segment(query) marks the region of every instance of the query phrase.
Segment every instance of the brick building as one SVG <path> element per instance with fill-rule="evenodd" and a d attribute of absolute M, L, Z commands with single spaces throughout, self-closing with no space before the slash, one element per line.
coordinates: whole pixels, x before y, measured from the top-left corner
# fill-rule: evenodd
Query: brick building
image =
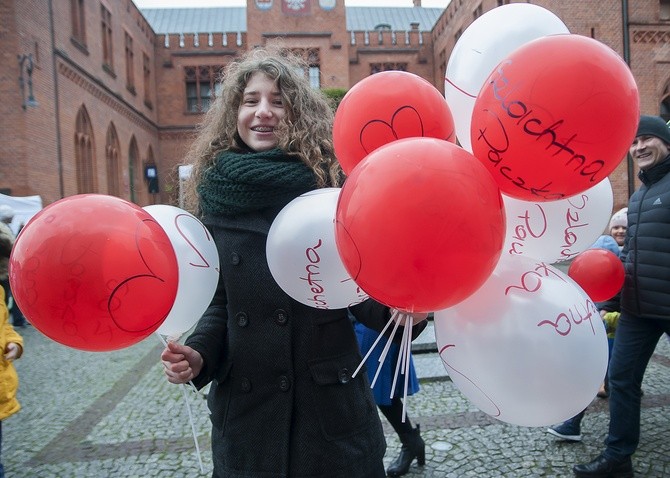
<path fill-rule="evenodd" d="M 305 55 L 311 67 L 306 73 L 315 87 L 346 89 L 374 72 L 398 68 L 421 75 L 443 92 L 445 68 L 457 39 L 477 17 L 509 0 L 452 0 L 446 9 L 423 8 L 420 0 L 401 8 L 373 7 L 345 7 L 344 0 L 247 0 L 247 6 L 204 9 L 138 9 L 131 0 L 0 0 L 0 131 L 0 192 L 16 196 L 40 194 L 45 205 L 65 196 L 89 192 L 115 195 L 142 204 L 176 202 L 178 183 L 177 167 L 203 113 L 216 92 L 215 75 L 236 55 L 273 40 Z M 595 38 L 613 49 L 628 62 L 640 89 L 642 112 L 670 117 L 670 0 L 621 0 L 605 8 L 600 0 L 540 0 L 531 2 L 554 12 L 572 32 Z M 615 193 L 615 206 L 623 205 L 635 185 L 633 165 L 625 160 L 610 177 Z"/>

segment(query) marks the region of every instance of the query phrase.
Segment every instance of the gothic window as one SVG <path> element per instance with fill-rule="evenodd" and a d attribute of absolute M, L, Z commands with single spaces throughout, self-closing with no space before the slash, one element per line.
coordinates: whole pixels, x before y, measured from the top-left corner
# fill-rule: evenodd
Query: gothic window
<path fill-rule="evenodd" d="M 120 145 L 117 133 L 114 124 L 110 123 L 107 133 L 105 150 L 107 171 L 107 186 L 108 194 L 114 196 L 120 196 L 121 192 L 120 181 L 121 174 L 120 163 Z"/>
<path fill-rule="evenodd" d="M 663 20 L 670 20 L 670 0 L 660 0 L 660 19 Z"/>
<path fill-rule="evenodd" d="M 85 4 L 84 0 L 71 0 L 71 12 L 72 34 L 72 39 L 84 47 L 86 44 L 85 13 Z"/>
<path fill-rule="evenodd" d="M 84 106 L 82 106 L 76 116 L 74 145 L 75 155 L 77 186 L 77 191 L 79 194 L 92 193 L 96 192 L 95 162 L 94 151 L 93 130 L 91 126 L 90 118 Z"/>
<path fill-rule="evenodd" d="M 297 48 L 291 49 L 291 53 L 303 59 L 307 65 L 306 70 L 303 72 L 308 79 L 312 88 L 317 89 L 321 87 L 320 78 L 321 80 L 320 61 L 320 52 L 318 48 L 308 48 L 306 49 Z"/>
<path fill-rule="evenodd" d="M 126 72 L 126 87 L 131 93 L 135 93 L 134 66 L 134 62 L 133 41 L 132 37 L 125 31 L 125 50 Z"/>
<path fill-rule="evenodd" d="M 113 63 L 113 51 L 112 34 L 111 13 L 107 10 L 105 6 L 101 5 L 101 18 L 102 36 L 101 40 L 103 59 L 103 66 L 112 74 L 114 70 Z"/>
<path fill-rule="evenodd" d="M 370 63 L 370 75 L 384 71 L 407 71 L 408 64 L 403 62 L 386 62 L 382 63 Z"/>
<path fill-rule="evenodd" d="M 143 76 L 144 98 L 144 104 L 151 109 L 152 105 L 151 98 L 152 91 L 151 87 L 152 83 L 151 78 L 151 64 L 150 57 L 145 53 L 143 53 Z"/>
<path fill-rule="evenodd" d="M 662 101 L 660 107 L 660 116 L 667 122 L 670 128 L 670 83 L 665 89 Z"/>
<path fill-rule="evenodd" d="M 195 113 L 204 112 L 208 110 L 215 96 L 217 89 L 216 79 L 218 73 L 223 67 L 219 65 L 202 65 L 198 66 L 189 66 L 184 69 L 185 74 L 186 96 L 186 107 L 188 112 Z"/>
<path fill-rule="evenodd" d="M 142 184 L 142 175 L 140 169 L 141 167 L 139 155 L 139 151 L 135 137 L 133 136 L 130 141 L 128 159 L 129 157 L 129 173 L 130 189 L 131 201 L 139 204 Z"/>

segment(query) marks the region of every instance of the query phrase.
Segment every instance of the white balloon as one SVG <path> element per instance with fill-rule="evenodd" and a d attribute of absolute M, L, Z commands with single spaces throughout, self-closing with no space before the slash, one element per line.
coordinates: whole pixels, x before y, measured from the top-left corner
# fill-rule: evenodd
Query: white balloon
<path fill-rule="evenodd" d="M 468 151 L 472 152 L 470 136 L 471 126 L 471 118 L 475 100 L 486 80 L 496 66 L 517 48 L 532 40 L 552 34 L 562 34 L 569 33 L 568 28 L 555 14 L 537 5 L 520 3 L 514 3 L 501 6 L 488 11 L 473 21 L 458 39 L 450 55 L 445 74 L 445 97 L 454 117 L 457 138 L 462 147 Z"/>
<path fill-rule="evenodd" d="M 444 365 L 457 388 L 482 411 L 502 421 L 523 426 L 544 426 L 564 421 L 586 408 L 595 396 L 606 373 L 608 349 L 605 327 L 594 304 L 577 284 L 556 268 L 524 257 L 503 257 L 494 272 L 483 286 L 471 296 L 453 307 L 435 312 L 434 321 L 437 346 Z"/>
<path fill-rule="evenodd" d="M 309 306 L 322 309 L 334 309 L 345 308 L 368 298 L 347 272 L 337 250 L 335 239 L 335 231 L 334 220 L 340 188 L 323 188 L 306 193 L 293 200 L 282 209 L 273 222 L 269 232 L 266 247 L 266 254 L 269 267 L 274 279 L 283 290 L 294 299 Z"/>
<path fill-rule="evenodd" d="M 502 195 L 506 218 L 505 242 L 503 248 L 503 255 L 527 257 L 550 263 L 568 260 L 589 248 L 603 232 L 609 221 L 613 205 L 613 193 L 609 178 L 604 180 L 582 193 L 560 200 L 544 202 L 533 202 Z"/>
<path fill-rule="evenodd" d="M 219 260 L 218 251 L 210 233 L 200 220 L 185 210 L 169 205 L 151 205 L 143 208 L 158 222 L 168 236 L 174 249 L 177 260 L 179 277 L 178 288 L 174 304 L 167 317 L 156 332 L 172 338 L 177 338 L 190 329 L 198 321 L 209 305 L 214 295 L 219 280 Z"/>

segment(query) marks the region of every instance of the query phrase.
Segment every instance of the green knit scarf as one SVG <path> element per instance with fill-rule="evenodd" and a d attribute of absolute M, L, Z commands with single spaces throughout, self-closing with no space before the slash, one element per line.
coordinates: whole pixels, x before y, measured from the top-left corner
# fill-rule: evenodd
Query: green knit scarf
<path fill-rule="evenodd" d="M 314 174 L 303 162 L 279 149 L 274 149 L 269 151 L 242 153 L 224 151 L 218 154 L 212 167 L 205 171 L 197 190 L 200 198 L 201 212 L 206 215 L 236 215 L 273 207 L 282 207 L 296 197 L 317 187 Z"/>

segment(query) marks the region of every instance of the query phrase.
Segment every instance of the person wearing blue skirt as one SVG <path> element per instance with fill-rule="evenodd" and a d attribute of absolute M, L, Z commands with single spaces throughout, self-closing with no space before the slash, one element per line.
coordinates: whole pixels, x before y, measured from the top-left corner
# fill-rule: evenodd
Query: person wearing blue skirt
<path fill-rule="evenodd" d="M 416 457 L 419 466 L 423 466 L 425 462 L 425 444 L 420 435 L 420 426 L 413 427 L 408 416 L 403 421 L 403 401 L 405 378 L 404 374 L 399 374 L 393 394 L 391 393 L 400 347 L 398 343 L 392 343 L 372 389 L 376 405 L 392 426 L 402 444 L 400 454 L 390 465 L 386 471 L 388 477 L 397 477 L 407 474 L 411 464 Z M 369 328 L 356 321 L 354 325 L 361 352 L 365 356 L 378 338 L 378 332 Z M 377 344 L 366 361 L 369 380 L 372 383 L 377 372 L 380 357 L 386 343 L 383 338 Z M 410 353 L 410 359 L 407 392 L 408 396 L 417 393 L 420 389 L 412 358 Z"/>

